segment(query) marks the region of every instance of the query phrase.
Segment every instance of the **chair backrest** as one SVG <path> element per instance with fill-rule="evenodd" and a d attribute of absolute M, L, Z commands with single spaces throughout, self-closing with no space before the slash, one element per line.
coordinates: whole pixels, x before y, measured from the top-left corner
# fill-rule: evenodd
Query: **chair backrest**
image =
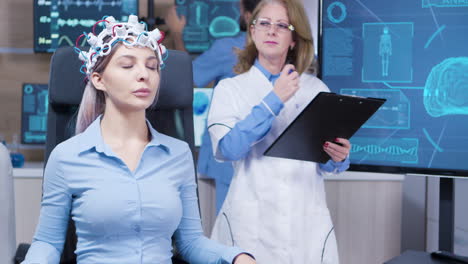
<path fill-rule="evenodd" d="M 161 73 L 161 80 L 158 101 L 155 108 L 147 111 L 147 118 L 158 131 L 167 135 L 187 141 L 193 153 L 194 149 L 193 112 L 193 86 L 191 57 L 186 53 L 169 49 L 169 54 Z M 84 76 L 79 70 L 81 63 L 72 47 L 64 47 L 56 50 L 51 60 L 49 86 L 49 106 L 46 145 L 46 161 L 54 146 L 74 135 L 77 110 L 81 100 L 85 85 Z M 61 263 L 75 263 L 76 234 L 73 221 L 70 219 L 66 242 L 63 250 Z"/>
<path fill-rule="evenodd" d="M 0 263 L 6 263 L 10 264 L 14 263 L 14 259 L 16 243 L 15 213 L 14 204 L 14 192 L 12 170 L 12 165 L 9 153 L 6 147 L 0 142 L 0 200 L 2 203 L 0 207 Z"/>

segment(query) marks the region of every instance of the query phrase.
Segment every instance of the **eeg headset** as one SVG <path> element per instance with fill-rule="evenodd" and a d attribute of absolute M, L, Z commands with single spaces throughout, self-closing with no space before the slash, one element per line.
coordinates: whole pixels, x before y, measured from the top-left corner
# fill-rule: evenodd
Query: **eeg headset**
<path fill-rule="evenodd" d="M 160 31 L 156 28 L 148 33 L 146 23 L 142 22 L 138 22 L 138 17 L 135 15 L 130 15 L 127 23 L 117 22 L 114 17 L 110 16 L 105 17 L 95 23 L 90 33 L 84 33 L 77 38 L 76 43 L 75 50 L 79 55 L 79 59 L 83 61 L 83 64 L 80 69 L 81 72 L 89 76 L 92 72 L 98 58 L 109 54 L 116 43 L 121 42 L 125 45 L 131 47 L 135 46 L 142 47 L 148 47 L 155 51 L 159 58 L 160 66 L 164 66 L 164 61 L 167 57 L 168 53 L 165 47 L 161 43 L 164 38 L 164 32 Z M 78 43 L 82 36 L 85 36 L 90 46 L 88 52 L 82 50 L 78 48 Z M 105 23 L 105 27 L 97 36 L 94 32 L 96 26 L 101 23 Z"/>

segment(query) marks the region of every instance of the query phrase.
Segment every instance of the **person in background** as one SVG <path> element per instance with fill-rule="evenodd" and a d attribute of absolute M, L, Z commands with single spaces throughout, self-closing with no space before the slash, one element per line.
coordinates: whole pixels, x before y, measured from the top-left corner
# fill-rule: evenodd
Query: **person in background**
<path fill-rule="evenodd" d="M 163 55 L 166 51 L 165 47 L 159 44 L 163 38 L 158 29 L 147 32 L 136 16 L 130 16 L 128 23 L 120 23 L 110 16 L 97 23 L 104 23 L 105 27 L 99 35 L 88 33 L 89 52 L 79 51 L 80 58 L 84 61 L 83 70 L 89 79 L 79 109 L 75 136 L 59 144 L 51 153 L 44 173 L 43 196 L 40 218 L 33 242 L 23 264 L 59 263 L 70 214 L 74 221 L 78 240 L 76 252 L 78 263 L 172 263 L 172 236 L 182 258 L 190 263 L 217 263 L 251 264 L 256 263 L 252 257 L 238 248 L 225 246 L 203 237 L 199 213 L 192 156 L 187 143 L 157 132 L 145 117 L 145 110 L 153 105 L 157 96 Z"/>
<path fill-rule="evenodd" d="M 193 76 L 195 87 L 206 87 L 213 82 L 215 86 L 221 80 L 236 75 L 233 69 L 237 61 L 237 56 L 235 51 L 243 49 L 246 41 L 246 26 L 250 20 L 253 10 L 261 0 L 240 0 L 240 32 L 237 36 L 222 38 L 215 40 L 209 49 L 196 58 L 193 62 Z M 213 158 L 211 142 L 207 130 L 202 137 L 202 144 L 199 151 L 197 166 L 198 173 L 204 177 L 215 179 L 216 187 L 216 210 L 219 211 L 227 194 L 233 173 L 232 162 L 218 162 Z M 178 17 L 175 5 L 166 13 L 165 20 L 170 32 L 174 39 L 176 49 L 181 50 L 185 50 L 182 33 L 185 27 L 186 20 L 184 16 Z"/>
<path fill-rule="evenodd" d="M 338 263 L 339 261 L 334 228 L 326 202 L 323 175 L 340 173 L 349 167 L 350 142 L 343 138 L 337 138 L 332 141 L 323 142 L 323 149 L 331 158 L 325 165 L 313 162 L 263 156 L 264 152 L 319 92 L 330 91 L 325 84 L 308 72 L 314 57 L 313 41 L 308 20 L 301 2 L 296 0 L 263 0 L 253 12 L 249 26 L 246 46 L 239 54 L 239 61 L 235 68 L 239 75 L 220 81 L 215 90 L 208 118 L 208 128 L 212 142 L 214 156 L 220 160 L 233 162 L 235 171 L 228 194 L 214 225 L 211 238 L 230 246 L 239 246 L 253 253 L 259 263 Z"/>

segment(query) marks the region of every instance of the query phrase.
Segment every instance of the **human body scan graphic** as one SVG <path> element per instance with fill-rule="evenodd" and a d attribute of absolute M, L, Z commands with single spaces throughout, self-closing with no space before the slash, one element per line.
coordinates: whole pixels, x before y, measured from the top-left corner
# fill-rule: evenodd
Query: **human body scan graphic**
<path fill-rule="evenodd" d="M 362 54 L 363 58 L 362 67 L 362 82 L 413 82 L 413 54 L 414 24 L 411 22 L 383 22 L 369 23 L 367 22 L 362 24 L 363 47 Z"/>
<path fill-rule="evenodd" d="M 388 72 L 389 60 L 392 54 L 392 41 L 390 33 L 389 35 L 389 30 L 387 26 L 386 25 L 383 29 L 383 33 L 380 37 L 379 48 L 379 54 L 381 58 L 382 64 L 382 76 L 388 76 Z"/>

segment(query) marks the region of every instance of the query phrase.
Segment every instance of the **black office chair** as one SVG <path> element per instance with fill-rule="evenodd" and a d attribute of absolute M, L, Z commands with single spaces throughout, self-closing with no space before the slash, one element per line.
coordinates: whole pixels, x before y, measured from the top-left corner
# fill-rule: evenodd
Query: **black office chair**
<path fill-rule="evenodd" d="M 169 50 L 169 54 L 161 74 L 161 81 L 158 101 L 155 108 L 147 111 L 147 118 L 158 131 L 167 135 L 186 141 L 194 153 L 193 109 L 192 105 L 193 95 L 192 65 L 190 56 L 185 52 Z M 45 161 L 56 145 L 74 135 L 77 111 L 85 86 L 84 75 L 79 72 L 81 62 L 72 47 L 64 47 L 56 50 L 51 60 L 49 87 L 49 102 Z M 77 239 L 73 220 L 70 218 L 66 241 L 62 253 L 61 264 L 76 264 L 76 256 L 74 252 L 76 248 Z M 173 263 L 181 264 L 185 262 L 173 257 Z M 22 252 L 27 251 L 26 245 L 22 245 Z"/>

